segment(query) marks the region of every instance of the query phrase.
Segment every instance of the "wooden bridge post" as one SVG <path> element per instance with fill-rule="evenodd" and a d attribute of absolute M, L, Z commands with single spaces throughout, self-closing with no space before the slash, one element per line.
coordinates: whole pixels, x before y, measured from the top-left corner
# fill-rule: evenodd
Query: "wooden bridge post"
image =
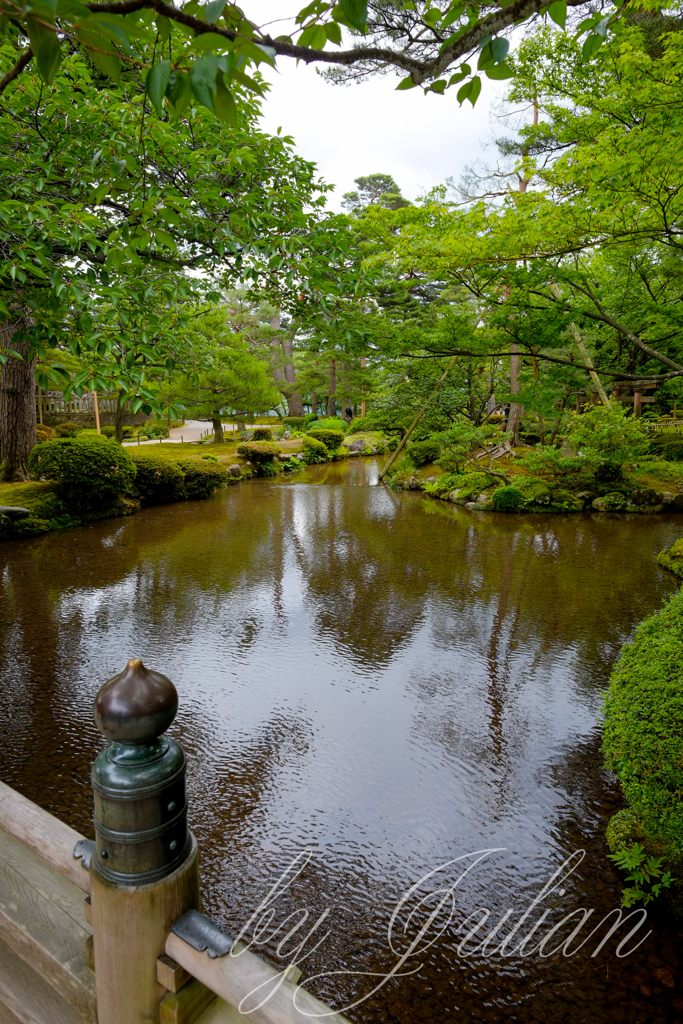
<path fill-rule="evenodd" d="M 196 841 L 188 829 L 185 787 L 185 755 L 180 746 L 163 733 L 174 719 L 179 701 L 174 685 L 164 676 L 146 669 L 138 659 L 129 661 L 124 671 L 104 684 L 95 700 L 95 720 L 101 732 L 112 742 L 96 759 L 92 773 L 95 802 L 96 845 L 90 863 L 93 938 L 98 1015 L 98 1024 L 152 1024 L 159 1021 L 159 1003 L 166 990 L 157 981 L 157 959 L 163 952 L 172 925 L 188 910 L 199 908 L 198 858 Z"/>

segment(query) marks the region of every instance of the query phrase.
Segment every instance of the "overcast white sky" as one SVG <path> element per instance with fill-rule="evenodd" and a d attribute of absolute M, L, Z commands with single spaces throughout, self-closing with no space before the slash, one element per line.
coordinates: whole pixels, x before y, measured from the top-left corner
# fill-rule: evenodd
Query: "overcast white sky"
<path fill-rule="evenodd" d="M 362 85 L 337 86 L 329 84 L 311 67 L 280 57 L 276 72 L 261 64 L 264 75 L 273 85 L 263 107 L 262 127 L 273 134 L 279 126 L 295 139 L 298 152 L 306 159 L 315 161 L 323 177 L 337 187 L 329 205 L 338 210 L 343 193 L 353 190 L 356 176 L 379 172 L 392 174 L 406 196 L 411 199 L 451 176 L 457 180 L 466 165 L 488 157 L 484 147 L 496 133 L 493 117 L 507 85 L 484 79 L 482 92 L 474 110 L 467 100 L 461 109 L 453 89 L 442 97 L 424 93 L 418 88 L 403 93 L 394 91 L 400 77 L 387 76 L 373 79 Z M 293 13 L 304 3 L 294 0 L 251 0 L 247 8 L 249 16 L 261 23 Z M 273 35 L 286 30 L 273 25 Z"/>

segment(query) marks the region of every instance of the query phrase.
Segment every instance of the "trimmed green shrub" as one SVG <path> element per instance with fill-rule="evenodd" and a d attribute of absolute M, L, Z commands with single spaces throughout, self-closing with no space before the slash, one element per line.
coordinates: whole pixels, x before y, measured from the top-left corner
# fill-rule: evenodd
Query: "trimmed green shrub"
<path fill-rule="evenodd" d="M 66 422 L 68 423 L 62 423 L 55 426 L 54 431 L 55 437 L 60 438 L 65 438 L 74 437 L 83 430 L 82 426 L 76 423 Z"/>
<path fill-rule="evenodd" d="M 313 429 L 318 430 L 329 430 L 340 431 L 345 434 L 348 430 L 348 426 L 347 422 L 339 417 L 330 417 L 318 419 Z"/>
<path fill-rule="evenodd" d="M 438 458 L 440 453 L 440 445 L 438 439 L 428 438 L 427 439 L 416 442 L 409 446 L 408 455 L 410 460 L 416 468 L 435 462 Z"/>
<path fill-rule="evenodd" d="M 101 428 L 101 434 L 109 438 L 113 438 L 115 435 L 115 426 L 111 425 L 106 425 Z M 126 429 L 132 434 L 132 428 L 125 428 L 124 427 L 123 435 L 126 436 Z"/>
<path fill-rule="evenodd" d="M 318 415 L 315 413 L 310 413 L 305 415 L 305 419 L 306 423 L 310 423 L 318 420 Z"/>
<path fill-rule="evenodd" d="M 257 427 L 253 433 L 253 441 L 268 441 L 272 440 L 272 429 L 264 427 Z"/>
<path fill-rule="evenodd" d="M 495 510 L 501 512 L 516 512 L 520 510 L 524 503 L 524 498 L 520 490 L 513 486 L 503 486 L 494 491 L 492 499 Z"/>
<path fill-rule="evenodd" d="M 160 504 L 176 501 L 182 496 L 182 489 L 184 474 L 179 464 L 161 456 L 156 456 L 145 451 L 132 450 L 130 454 L 136 470 L 135 484 L 141 500 L 147 505 Z"/>
<path fill-rule="evenodd" d="M 283 417 L 283 424 L 286 429 L 295 430 L 305 430 L 308 421 L 306 416 L 298 417 L 294 416 Z"/>
<path fill-rule="evenodd" d="M 337 430 L 325 429 L 320 429 L 317 423 L 314 428 L 308 431 L 307 437 L 312 438 L 324 444 L 326 449 L 330 449 L 334 450 L 340 447 L 344 441 L 345 436 L 343 432 Z"/>
<path fill-rule="evenodd" d="M 303 457 L 306 464 L 314 464 L 324 462 L 328 460 L 329 454 L 328 449 L 324 442 L 314 437 L 309 433 L 305 438 L 303 442 Z"/>
<path fill-rule="evenodd" d="M 44 443 L 54 438 L 54 431 L 50 426 L 40 425 L 36 429 L 36 443 Z"/>
<path fill-rule="evenodd" d="M 29 457 L 29 470 L 33 476 L 56 480 L 58 495 L 76 508 L 88 508 L 111 504 L 131 489 L 135 476 L 135 466 L 128 452 L 118 444 L 68 438 L 45 442 L 34 447 Z"/>
<path fill-rule="evenodd" d="M 79 440 L 85 440 L 99 442 L 106 442 L 110 439 L 102 433 L 98 434 L 96 429 L 92 428 L 88 428 L 81 430 L 77 436 Z"/>
<path fill-rule="evenodd" d="M 236 450 L 239 456 L 248 460 L 256 466 L 257 476 L 274 476 L 278 468 L 275 461 L 280 453 L 280 448 L 276 443 L 267 441 L 244 441 L 239 443 Z"/>
<path fill-rule="evenodd" d="M 683 730 L 683 592 L 677 592 L 659 612 L 645 620 L 637 629 L 631 642 L 624 647 L 613 672 L 604 708 L 604 749 L 606 766 L 616 773 L 630 809 L 628 834 L 623 836 L 620 829 L 609 827 L 608 836 L 614 853 L 624 853 L 626 844 L 641 841 L 649 855 L 663 859 L 664 867 L 674 875 L 674 885 L 667 897 L 679 912 L 683 905 Z"/>
<path fill-rule="evenodd" d="M 182 461 L 177 464 L 183 474 L 183 480 L 181 486 L 182 496 L 191 500 L 207 498 L 218 488 L 227 482 L 227 469 L 219 464 L 201 461 Z"/>
<path fill-rule="evenodd" d="M 671 548 L 663 550 L 658 554 L 657 559 L 658 564 L 679 576 L 683 578 L 683 538 L 680 538 L 674 542 Z"/>

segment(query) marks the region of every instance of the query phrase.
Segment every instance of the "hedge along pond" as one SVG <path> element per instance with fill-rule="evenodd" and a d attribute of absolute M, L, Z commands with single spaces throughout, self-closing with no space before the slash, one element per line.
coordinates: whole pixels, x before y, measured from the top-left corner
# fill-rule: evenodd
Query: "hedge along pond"
<path fill-rule="evenodd" d="M 487 933 L 509 912 L 516 924 L 560 864 L 575 851 L 587 851 L 575 873 L 543 905 L 552 923 L 579 907 L 592 909 L 597 923 L 619 903 L 623 880 L 607 858 L 606 823 L 622 805 L 620 789 L 603 767 L 599 718 L 612 664 L 635 627 L 677 590 L 677 580 L 656 567 L 656 554 L 679 537 L 681 517 L 495 515 L 461 510 L 418 494 L 376 487 L 377 465 L 358 460 L 314 466 L 293 477 L 257 480 L 217 492 L 206 501 L 157 506 L 132 516 L 0 546 L 3 599 L 0 777 L 87 834 L 91 832 L 89 769 L 100 743 L 90 713 L 98 685 L 135 654 L 176 681 L 182 703 L 174 733 L 188 749 L 192 825 L 201 843 L 206 909 L 229 930 L 238 931 L 298 852 L 314 851 L 307 868 L 275 904 L 277 922 L 296 909 L 310 911 L 309 927 L 328 906 L 327 937 L 302 965 L 305 976 L 342 969 L 353 973 L 310 983 L 314 991 L 341 1007 L 372 988 L 362 971 L 388 972 L 397 962 L 386 941 L 390 914 L 413 883 L 455 857 L 495 848 L 456 892 L 453 921 L 419 959 L 419 972 L 392 980 L 347 1016 L 376 1024 L 465 1021 L 673 1022 L 679 1018 L 681 929 L 660 910 L 649 911 L 647 942 L 624 960 L 615 955 L 623 930 L 593 956 L 599 936 L 575 956 L 486 956 L 465 944 L 459 926 L 480 908 L 488 909 Z M 453 865 L 423 886 L 422 893 L 455 883 Z M 403 950 L 408 939 L 397 931 L 393 943 Z"/>

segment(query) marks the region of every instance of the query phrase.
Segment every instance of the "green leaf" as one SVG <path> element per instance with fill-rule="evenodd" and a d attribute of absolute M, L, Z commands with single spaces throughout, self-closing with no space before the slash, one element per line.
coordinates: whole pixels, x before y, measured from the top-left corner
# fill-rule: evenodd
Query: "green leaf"
<path fill-rule="evenodd" d="M 457 94 L 457 99 L 460 105 L 468 98 L 471 90 L 473 79 L 465 83 L 460 89 Z"/>
<path fill-rule="evenodd" d="M 223 50 L 229 47 L 231 44 L 229 40 L 214 32 L 205 32 L 196 36 L 190 41 L 189 46 L 195 50 L 214 50 L 219 49 Z"/>
<path fill-rule="evenodd" d="M 509 79 L 514 77 L 514 70 L 506 63 L 500 63 L 485 69 L 485 73 L 488 78 L 494 80 L 502 80 Z"/>
<path fill-rule="evenodd" d="M 206 21 L 211 24 L 215 24 L 222 14 L 227 0 L 209 0 L 211 1 L 206 3 L 205 11 Z"/>
<path fill-rule="evenodd" d="M 159 14 L 155 14 L 155 21 L 161 42 L 165 42 L 170 38 L 172 25 L 170 19 L 164 15 Z"/>
<path fill-rule="evenodd" d="M 423 21 L 432 28 L 441 20 L 442 13 L 438 8 L 432 7 L 423 14 Z"/>
<path fill-rule="evenodd" d="M 458 91 L 457 98 L 461 105 L 468 98 L 472 106 L 474 106 L 481 90 L 481 79 L 477 76 L 475 76 Z"/>
<path fill-rule="evenodd" d="M 215 112 L 214 96 L 216 91 L 217 58 L 212 54 L 207 54 L 197 59 L 189 74 L 189 79 L 193 94 L 200 104 Z"/>
<path fill-rule="evenodd" d="M 340 0 L 340 4 L 344 17 L 351 26 L 361 32 L 365 32 L 367 21 L 367 0 Z"/>
<path fill-rule="evenodd" d="M 120 80 L 121 65 L 119 60 L 112 52 L 112 45 L 108 39 L 98 33 L 78 27 L 75 32 L 76 36 L 83 44 L 89 57 L 96 66 L 116 83 Z"/>
<path fill-rule="evenodd" d="M 566 24 L 567 10 L 567 0 L 555 0 L 555 2 L 551 3 L 547 12 L 552 20 L 559 26 L 564 29 Z"/>
<path fill-rule="evenodd" d="M 55 34 L 37 22 L 34 18 L 29 16 L 26 20 L 25 25 L 26 32 L 29 38 L 32 52 L 36 55 L 42 42 L 50 36 Z"/>
<path fill-rule="evenodd" d="M 221 120 L 229 124 L 235 125 L 237 121 L 237 107 L 233 95 L 226 87 L 223 81 L 218 79 L 215 98 L 215 108 L 217 117 Z"/>
<path fill-rule="evenodd" d="M 492 51 L 492 42 L 487 42 L 481 51 L 478 62 L 477 67 L 478 70 L 484 69 L 488 64 L 494 63 Z"/>
<path fill-rule="evenodd" d="M 409 76 L 400 82 L 396 88 L 396 91 L 401 91 L 410 89 L 416 87 L 416 83 L 413 81 L 412 76 Z"/>
<path fill-rule="evenodd" d="M 450 9 L 441 23 L 441 28 L 442 30 L 448 27 L 456 21 L 461 16 L 465 9 L 465 4 L 461 3 L 455 3 Z"/>
<path fill-rule="evenodd" d="M 57 0 L 55 11 L 56 17 L 67 20 L 71 23 L 88 19 L 91 14 L 90 10 L 83 4 L 75 0 Z"/>
<path fill-rule="evenodd" d="M 342 41 L 342 37 L 341 30 L 338 23 L 333 20 L 325 25 L 325 30 L 327 38 L 329 41 L 337 45 L 341 45 Z"/>
<path fill-rule="evenodd" d="M 171 64 L 170 60 L 164 60 L 154 64 L 147 75 L 146 84 L 147 93 L 158 113 L 161 117 L 163 110 L 163 99 L 168 86 L 171 72 Z"/>
<path fill-rule="evenodd" d="M 456 84 L 471 74 L 471 69 L 469 65 L 463 62 L 460 67 L 460 71 L 452 75 L 449 81 L 449 86 Z"/>
<path fill-rule="evenodd" d="M 510 47 L 509 41 L 505 38 L 501 37 L 495 37 L 491 43 L 491 53 L 496 64 L 501 64 L 505 59 L 509 51 Z"/>
<path fill-rule="evenodd" d="M 597 51 L 603 43 L 603 37 L 594 33 L 590 33 L 586 38 L 583 44 L 582 51 L 582 55 L 585 60 L 590 59 Z"/>
<path fill-rule="evenodd" d="M 171 72 L 166 94 L 167 97 L 173 105 L 173 112 L 175 119 L 180 118 L 191 102 L 192 96 L 192 92 L 188 76 L 184 72 L 175 70 Z"/>
<path fill-rule="evenodd" d="M 52 83 L 60 64 L 62 56 L 61 46 L 56 34 L 50 32 L 47 37 L 40 44 L 37 52 L 35 56 L 39 73 L 48 86 Z"/>

